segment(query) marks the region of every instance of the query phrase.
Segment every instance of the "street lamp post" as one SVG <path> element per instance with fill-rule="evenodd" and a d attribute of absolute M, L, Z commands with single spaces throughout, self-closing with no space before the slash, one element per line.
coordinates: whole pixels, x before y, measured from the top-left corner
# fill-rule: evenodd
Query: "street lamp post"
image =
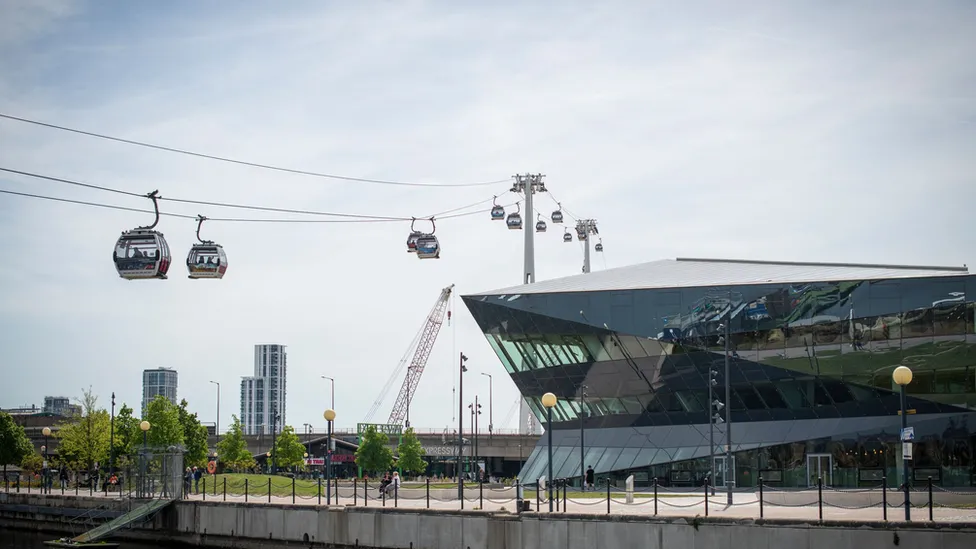
<path fill-rule="evenodd" d="M 48 440 L 52 430 L 48 427 L 45 427 L 41 430 L 44 437 L 44 445 L 42 446 L 42 450 L 44 462 L 44 477 L 43 479 L 45 491 L 49 493 L 48 482 L 48 477 L 50 473 L 48 459 Z"/>
<path fill-rule="evenodd" d="M 461 509 L 464 509 L 464 497 L 463 490 L 464 486 L 462 466 L 463 452 L 463 389 L 463 375 L 467 370 L 465 364 L 467 358 L 462 351 L 459 355 L 459 379 L 458 402 L 459 407 L 458 416 L 458 448 L 457 463 L 458 495 Z"/>
<path fill-rule="evenodd" d="M 271 474 L 276 474 L 276 454 L 277 432 L 277 421 L 281 418 L 276 409 L 274 410 L 272 416 L 273 423 L 272 426 L 272 434 L 273 440 L 271 454 Z"/>
<path fill-rule="evenodd" d="M 110 429 L 110 452 L 109 459 L 110 457 L 109 470 L 109 479 L 114 473 L 114 462 L 115 458 L 114 451 L 114 422 L 115 400 L 114 390 L 111 394 L 111 406 Z"/>
<path fill-rule="evenodd" d="M 893 380 L 900 388 L 901 425 L 902 429 L 901 434 L 902 442 L 903 446 L 912 442 L 905 440 L 905 435 L 907 428 L 907 405 L 906 386 L 911 383 L 913 377 L 913 373 L 911 369 L 905 366 L 900 366 L 894 370 L 892 376 Z M 910 481 L 910 471 L 909 462 L 911 454 L 903 449 L 903 481 L 904 499 L 905 521 L 911 521 Z"/>
<path fill-rule="evenodd" d="M 331 468 L 332 444 L 333 422 L 336 416 L 336 412 L 332 408 L 325 410 L 323 416 L 327 423 L 327 443 L 326 464 L 327 496 L 327 505 L 331 503 Z"/>
<path fill-rule="evenodd" d="M 145 497 L 147 493 L 147 489 L 148 457 L 148 446 L 147 448 L 148 435 L 151 425 L 149 421 L 144 420 L 140 422 L 139 427 L 143 434 L 143 448 L 142 457 L 140 465 L 141 474 L 142 478 L 141 483 L 141 492 L 143 497 Z"/>
<path fill-rule="evenodd" d="M 335 382 L 334 378 L 328 376 L 322 375 L 321 378 L 324 379 L 329 380 L 331 384 L 331 401 L 330 408 L 334 410 L 335 406 L 334 396 Z"/>
<path fill-rule="evenodd" d="M 584 458 L 585 454 L 584 447 L 584 413 L 585 399 L 587 395 L 586 390 L 588 388 L 585 384 L 580 386 L 580 412 L 579 416 L 580 422 L 580 456 L 581 486 L 581 490 L 585 492 L 586 486 L 586 479 Z"/>
<path fill-rule="evenodd" d="M 489 440 L 493 439 L 492 438 L 493 432 L 493 379 L 491 374 L 486 373 L 482 372 L 481 375 L 489 377 L 489 423 L 488 427 L 489 433 Z"/>
<path fill-rule="evenodd" d="M 553 513 L 553 493 L 552 488 L 553 484 L 552 453 L 552 408 L 557 404 L 557 398 L 552 392 L 547 392 L 542 397 L 542 402 L 547 411 L 547 421 L 548 455 L 548 472 L 546 485 L 549 503 L 549 511 Z"/>
<path fill-rule="evenodd" d="M 220 383 L 212 380 L 208 382 L 216 385 L 217 389 L 216 412 L 215 435 L 219 440 L 219 427 L 220 423 L 219 419 L 220 407 Z"/>

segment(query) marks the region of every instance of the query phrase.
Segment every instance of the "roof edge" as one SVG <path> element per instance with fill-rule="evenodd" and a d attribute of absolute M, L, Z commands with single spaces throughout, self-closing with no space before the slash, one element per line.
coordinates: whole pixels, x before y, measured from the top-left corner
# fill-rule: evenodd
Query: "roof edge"
<path fill-rule="evenodd" d="M 890 264 L 848 263 L 816 262 L 805 262 L 737 259 L 705 258 L 686 258 L 678 257 L 674 261 L 683 262 L 702 262 L 747 264 L 770 265 L 803 266 L 836 267 L 869 268 L 890 269 L 944 271 L 969 273 L 968 268 L 965 264 L 961 267 L 947 266 L 898 265 Z"/>

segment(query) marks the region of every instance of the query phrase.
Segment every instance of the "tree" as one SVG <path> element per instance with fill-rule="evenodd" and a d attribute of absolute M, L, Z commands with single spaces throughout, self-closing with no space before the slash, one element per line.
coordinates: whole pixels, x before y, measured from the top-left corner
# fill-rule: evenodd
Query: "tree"
<path fill-rule="evenodd" d="M 25 472 L 35 474 L 41 472 L 43 465 L 43 457 L 32 449 L 32 450 L 29 454 L 25 455 L 20 464 L 21 469 Z"/>
<path fill-rule="evenodd" d="M 367 473 L 376 473 L 388 471 L 393 462 L 393 455 L 391 449 L 387 446 L 389 442 L 389 438 L 386 434 L 378 432 L 374 426 L 369 426 L 361 436 L 359 448 L 356 452 L 355 463 Z"/>
<path fill-rule="evenodd" d="M 148 433 L 148 446 L 156 448 L 166 448 L 170 446 L 182 446 L 184 442 L 184 432 L 180 420 L 179 408 L 164 396 L 158 394 L 146 407 L 145 415 L 143 419 L 150 422 L 150 429 Z"/>
<path fill-rule="evenodd" d="M 20 465 L 26 456 L 34 453 L 33 447 L 22 426 L 16 424 L 12 416 L 4 412 L 0 411 L 0 465 L 4 465 L 3 466 L 5 476 L 7 465 Z"/>
<path fill-rule="evenodd" d="M 255 461 L 248 449 L 239 418 L 235 414 L 229 430 L 217 444 L 218 459 L 227 467 L 235 471 L 243 471 L 254 467 Z"/>
<path fill-rule="evenodd" d="M 279 467 L 295 467 L 300 470 L 304 470 L 304 456 L 306 449 L 295 432 L 293 426 L 285 426 L 277 438 L 275 453 L 275 464 Z"/>
<path fill-rule="evenodd" d="M 398 464 L 401 470 L 406 474 L 418 475 L 426 471 L 427 464 L 423 457 L 425 453 L 420 441 L 412 428 L 408 428 L 404 434 L 397 450 L 399 457 Z"/>
<path fill-rule="evenodd" d="M 110 417 L 108 411 L 97 408 L 97 398 L 90 389 L 83 391 L 83 396 L 80 402 L 82 409 L 82 414 L 70 419 L 66 422 L 61 424 L 56 436 L 59 440 L 58 453 L 64 463 L 77 470 L 83 469 L 90 470 L 94 468 L 96 463 L 100 463 L 107 459 L 110 445 Z"/>
<path fill-rule="evenodd" d="M 196 413 L 191 414 L 187 409 L 188 402 L 184 398 L 181 402 L 178 408 L 179 421 L 182 428 L 185 448 L 185 461 L 187 466 L 196 466 L 201 467 L 205 465 L 208 455 L 208 433 L 206 427 L 201 424 Z"/>
<path fill-rule="evenodd" d="M 130 457 L 136 453 L 139 443 L 141 443 L 141 438 L 139 426 L 140 420 L 133 416 L 133 409 L 123 404 L 115 418 L 114 437 L 115 467 L 123 467 L 130 461 Z"/>

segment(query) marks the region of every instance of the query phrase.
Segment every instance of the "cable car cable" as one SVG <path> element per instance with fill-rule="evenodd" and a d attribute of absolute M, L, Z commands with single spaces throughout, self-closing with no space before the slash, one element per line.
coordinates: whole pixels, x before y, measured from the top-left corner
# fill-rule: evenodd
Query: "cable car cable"
<path fill-rule="evenodd" d="M 263 223 L 397 223 L 405 220 L 400 218 L 343 219 L 272 219 L 250 218 L 223 218 L 207 217 L 207 221 L 224 222 Z M 0 189 L 0 194 L 6 194 L 72 204 L 148 214 L 153 214 L 154 210 L 151 210 L 85 201 Z M 450 219 L 486 213 L 488 209 L 474 211 L 437 217 L 438 220 Z M 158 215 L 192 220 L 197 221 L 197 216 L 160 211 Z M 139 196 L 145 199 L 145 194 Z"/>
<path fill-rule="evenodd" d="M 175 198 L 158 197 L 158 199 L 173 202 L 250 210 L 305 215 L 311 215 L 360 219 L 394 221 L 411 221 L 410 217 L 368 215 L 364 214 L 353 214 L 304 210 L 214 202 Z M 0 167 L 0 171 L 56 182 L 102 191 L 115 193 L 140 198 L 145 198 L 145 194 L 132 192 L 103 186 L 13 169 Z M 425 216 L 425 218 L 434 217 L 441 217 L 445 213 L 449 213 L 470 208 L 491 200 L 487 199 L 463 207 L 455 208 L 436 214 Z"/>
<path fill-rule="evenodd" d="M 169 152 L 263 169 L 315 177 L 357 182 L 397 186 L 445 188 L 477 187 L 495 185 L 511 182 L 511 178 L 483 182 L 456 184 L 445 184 L 423 183 L 363 178 L 288 168 L 230 158 L 128 139 L 78 129 L 0 113 L 0 118 L 107 140 Z"/>

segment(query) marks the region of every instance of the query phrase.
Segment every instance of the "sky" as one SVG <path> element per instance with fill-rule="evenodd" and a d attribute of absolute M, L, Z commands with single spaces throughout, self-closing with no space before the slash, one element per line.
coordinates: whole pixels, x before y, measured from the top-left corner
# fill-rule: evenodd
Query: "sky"
<path fill-rule="evenodd" d="M 976 238 L 972 218 L 976 171 L 976 4 L 964 0 L 921 3 L 903 1 L 499 2 L 167 2 L 0 0 L 0 113 L 245 161 L 362 178 L 450 185 L 506 180 L 516 173 L 543 173 L 549 192 L 535 197 L 545 216 L 561 204 L 570 217 L 596 218 L 605 251 L 593 258 L 593 271 L 676 257 L 976 266 Z M 89 386 L 107 406 L 110 393 L 138 409 L 143 368 L 172 367 L 180 374 L 179 394 L 206 423 L 216 417 L 215 380 L 221 383 L 220 423 L 239 411 L 239 378 L 252 374 L 255 343 L 288 345 L 287 423 L 322 430 L 331 387 L 322 374 L 336 378 L 336 427 L 348 428 L 363 420 L 409 346 L 443 287 L 456 283 L 456 296 L 516 285 L 522 280 L 522 234 L 488 218 L 487 204 L 516 202 L 508 184 L 435 188 L 385 185 L 290 174 L 127 145 L 0 118 L 0 167 L 170 198 L 406 218 L 482 203 L 470 215 L 437 222 L 442 259 L 422 261 L 404 251 L 410 223 L 204 223 L 203 235 L 224 245 L 230 266 L 223 281 L 189 281 L 183 263 L 197 225 L 189 219 L 164 217 L 159 225 L 175 255 L 168 281 L 124 281 L 117 276 L 109 253 L 120 232 L 152 222 L 151 215 L 0 194 L 0 365 L 0 408 L 42 403 L 44 395 L 78 396 Z M 477 394 L 499 429 L 515 428 L 518 393 L 457 296 L 411 405 L 413 426 L 438 430 L 456 423 L 456 356 L 464 351 L 473 374 L 465 379 L 465 402 Z M 0 172 L 0 190 L 147 209 L 149 200 Z M 537 280 L 579 274 L 582 246 L 563 243 L 561 225 L 536 238 Z M 163 202 L 163 212 L 216 217 L 295 219 L 305 216 Z M 398 379 L 373 419 L 385 423 L 402 379 Z"/>

